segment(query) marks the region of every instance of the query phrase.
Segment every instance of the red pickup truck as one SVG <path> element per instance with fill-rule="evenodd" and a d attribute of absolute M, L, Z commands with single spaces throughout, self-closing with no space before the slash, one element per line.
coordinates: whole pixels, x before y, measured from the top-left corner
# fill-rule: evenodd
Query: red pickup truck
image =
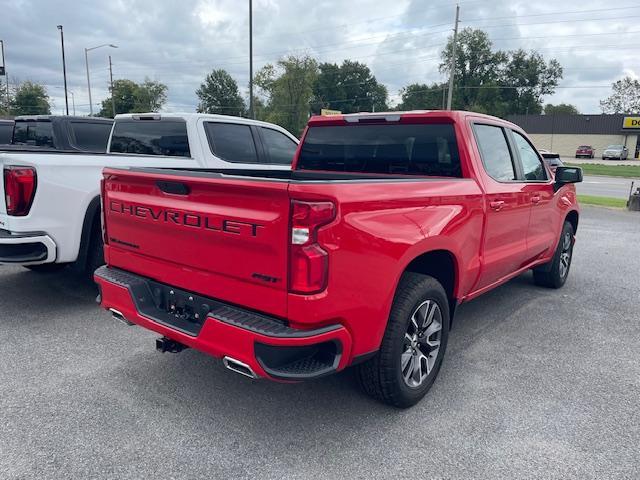
<path fill-rule="evenodd" d="M 106 265 L 95 272 L 102 305 L 118 319 L 162 334 L 156 345 L 159 350 L 177 352 L 189 346 L 221 359 L 228 368 L 240 374 L 288 382 L 320 377 L 357 364 L 359 380 L 366 392 L 387 403 L 404 408 L 420 401 L 434 381 L 442 363 L 455 308 L 531 268 L 537 284 L 555 288 L 563 286 L 569 272 L 579 213 L 574 183 L 583 179 L 579 168 L 559 167 L 553 177 L 521 128 L 493 117 L 466 112 L 422 112 L 361 114 L 311 118 L 290 171 L 229 171 L 181 169 L 105 169 L 102 186 L 103 222 Z"/>

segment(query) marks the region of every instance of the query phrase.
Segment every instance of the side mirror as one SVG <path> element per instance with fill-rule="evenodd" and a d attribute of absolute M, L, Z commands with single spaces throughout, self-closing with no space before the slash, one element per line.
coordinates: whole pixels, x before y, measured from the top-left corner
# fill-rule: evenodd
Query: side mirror
<path fill-rule="evenodd" d="M 554 190 L 557 191 L 563 186 L 567 184 L 575 183 L 579 183 L 583 181 L 583 174 L 582 169 L 578 167 L 574 167 L 558 166 L 555 172 L 555 181 Z"/>

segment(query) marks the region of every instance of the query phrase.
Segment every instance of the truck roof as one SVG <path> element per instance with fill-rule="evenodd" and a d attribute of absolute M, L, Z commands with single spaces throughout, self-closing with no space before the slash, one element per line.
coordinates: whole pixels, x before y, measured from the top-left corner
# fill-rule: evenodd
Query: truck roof
<path fill-rule="evenodd" d="M 334 124 L 338 122 L 356 123 L 362 120 L 385 120 L 390 122 L 397 121 L 402 118 L 428 118 L 432 117 L 441 118 L 449 118 L 454 121 L 469 116 L 478 117 L 512 126 L 520 130 L 516 125 L 503 119 L 496 117 L 484 114 L 468 111 L 455 110 L 451 111 L 447 110 L 415 110 L 411 111 L 368 112 L 355 113 L 351 114 L 325 115 L 327 116 L 315 115 L 309 119 L 309 125 L 318 124 Z"/>
<path fill-rule="evenodd" d="M 152 117 L 155 119 L 182 119 L 186 121 L 196 121 L 201 119 L 230 122 L 236 122 L 246 124 L 264 126 L 271 128 L 278 128 L 284 130 L 286 130 L 272 123 L 264 122 L 243 117 L 226 115 L 186 112 L 185 113 L 177 112 L 168 113 L 148 112 L 146 113 L 136 113 L 118 114 L 115 118 L 116 120 L 127 119 L 139 119 L 142 117 Z"/>
<path fill-rule="evenodd" d="M 88 121 L 109 122 L 113 122 L 113 120 L 109 118 L 100 117 L 78 116 L 56 115 L 21 115 L 15 117 L 15 121 L 50 121 L 61 120 Z"/>

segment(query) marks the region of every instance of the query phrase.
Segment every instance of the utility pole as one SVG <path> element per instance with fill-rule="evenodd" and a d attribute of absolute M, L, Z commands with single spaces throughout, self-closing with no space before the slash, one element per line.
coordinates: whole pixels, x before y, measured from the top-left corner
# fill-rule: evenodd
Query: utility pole
<path fill-rule="evenodd" d="M 3 40 L 0 39 L 0 46 L 2 58 L 2 70 L 1 74 L 5 76 L 6 88 L 6 101 L 7 113 L 9 109 L 10 100 L 9 87 L 9 80 L 8 75 L 6 69 L 6 64 L 4 50 L 4 44 Z"/>
<path fill-rule="evenodd" d="M 452 55 L 450 67 L 450 73 L 448 94 L 447 103 L 447 110 L 451 110 L 452 106 L 452 98 L 453 92 L 455 71 L 456 59 L 457 35 L 458 34 L 459 16 L 460 9 L 459 5 L 456 5 L 456 12 L 454 30 L 452 50 Z"/>
<path fill-rule="evenodd" d="M 62 55 L 63 70 L 64 84 L 65 95 L 66 113 L 67 117 L 69 114 L 68 94 L 67 85 L 66 69 L 65 52 L 64 45 L 63 26 L 61 25 L 56 26 L 60 32 L 61 39 Z"/>
<path fill-rule="evenodd" d="M 108 56 L 109 62 L 110 86 L 111 90 L 111 94 L 112 110 L 113 116 L 115 119 L 116 112 L 115 103 L 115 99 L 114 97 L 115 93 L 113 84 L 113 80 L 112 65 L 111 55 Z"/>
<path fill-rule="evenodd" d="M 249 118 L 255 119 L 253 88 L 253 46 L 252 23 L 253 25 L 252 16 L 253 18 L 252 9 L 252 0 L 249 0 L 249 98 Z"/>
<path fill-rule="evenodd" d="M 88 57 L 88 52 L 94 50 L 98 49 L 103 47 L 118 48 L 118 46 L 113 44 L 103 44 L 95 47 L 85 48 L 85 61 L 87 80 L 88 93 L 89 99 L 90 115 L 93 116 L 93 106 L 91 92 L 90 76 L 89 72 Z"/>

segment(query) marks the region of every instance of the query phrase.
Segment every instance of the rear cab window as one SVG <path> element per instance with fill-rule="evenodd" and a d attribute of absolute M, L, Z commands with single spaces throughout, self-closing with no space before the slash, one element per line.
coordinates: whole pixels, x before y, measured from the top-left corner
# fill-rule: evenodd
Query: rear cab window
<path fill-rule="evenodd" d="M 109 136 L 112 128 L 112 124 L 108 122 L 97 122 L 71 121 L 71 128 L 74 139 L 74 145 L 81 149 L 88 151 L 105 152 L 107 148 Z"/>
<path fill-rule="evenodd" d="M 125 119 L 116 121 L 114 125 L 110 148 L 110 153 L 125 153 L 185 157 L 190 157 L 186 121 L 179 119 L 169 118 L 159 120 L 155 119 L 149 120 Z"/>
<path fill-rule="evenodd" d="M 453 124 L 365 124 L 338 126 L 310 126 L 304 139 L 297 165 L 297 170 L 333 171 L 359 173 L 408 175 L 447 177 L 462 177 L 462 172 L 454 126 Z"/>
<path fill-rule="evenodd" d="M 52 121 L 48 120 L 16 120 L 13 135 L 12 143 L 37 146 L 42 146 L 54 148 L 55 146 Z"/>

